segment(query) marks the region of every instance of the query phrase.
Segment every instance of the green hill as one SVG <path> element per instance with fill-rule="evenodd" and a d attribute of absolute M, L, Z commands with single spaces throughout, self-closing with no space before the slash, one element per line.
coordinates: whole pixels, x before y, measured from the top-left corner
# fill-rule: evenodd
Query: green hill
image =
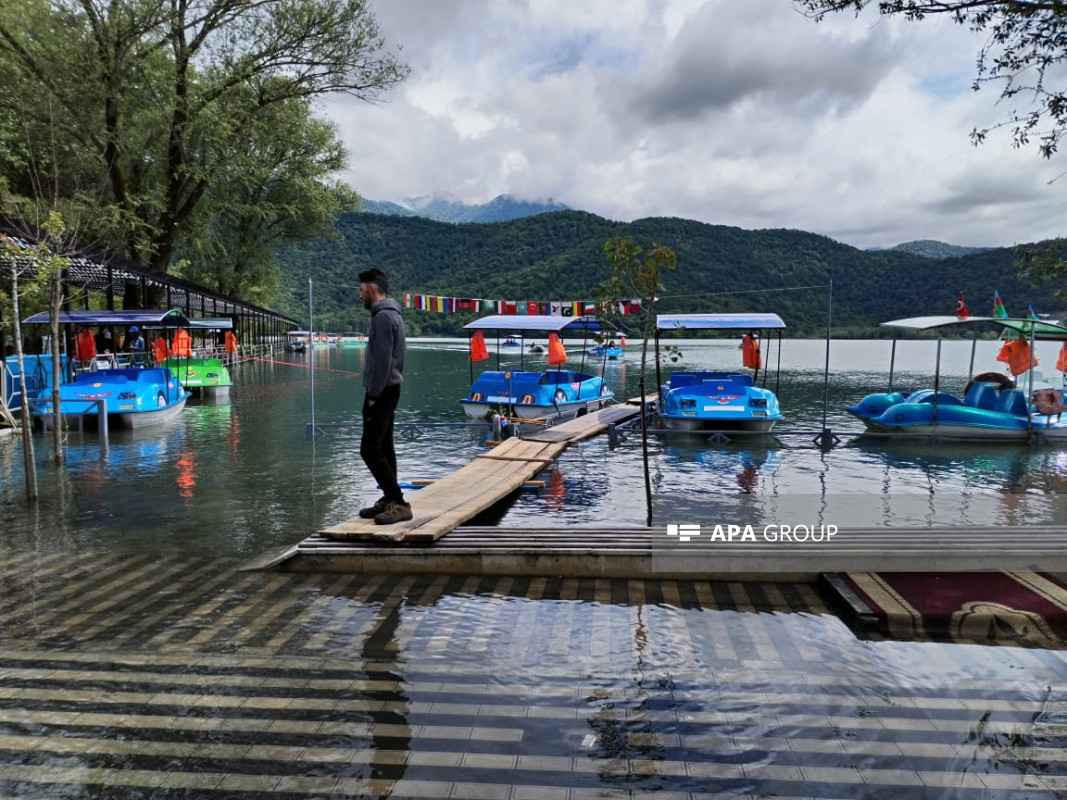
<path fill-rule="evenodd" d="M 678 269 L 667 275 L 659 307 L 660 312 L 775 311 L 783 317 L 794 335 L 819 335 L 825 330 L 829 281 L 833 283 L 833 319 L 835 336 L 879 336 L 878 322 L 905 316 L 954 313 L 957 291 L 964 291 L 972 314 L 991 313 L 994 290 L 999 291 L 1010 312 L 1022 313 L 1030 302 L 1041 312 L 1055 310 L 1054 287 L 1038 290 L 1018 279 L 1012 248 L 993 249 L 966 256 L 935 260 L 908 252 L 860 250 L 819 235 L 793 230 L 747 230 L 672 218 L 650 218 L 623 224 L 579 211 L 561 211 L 493 224 L 450 224 L 417 217 L 347 214 L 338 220 L 336 241 L 322 240 L 279 254 L 291 293 L 282 310 L 302 320 L 307 317 L 307 283 L 313 281 L 317 329 L 362 330 L 369 320 L 358 299 L 358 272 L 375 265 L 390 272 L 393 296 L 408 292 L 475 298 L 543 301 L 592 299 L 610 271 L 602 246 L 610 237 L 625 236 L 646 247 L 655 242 L 672 247 L 678 253 Z M 455 334 L 472 316 L 413 311 L 406 315 L 411 334 Z"/>
<path fill-rule="evenodd" d="M 929 258 L 941 259 L 960 256 L 964 256 L 986 251 L 990 248 L 965 247 L 949 244 L 934 240 L 916 240 L 897 245 L 889 250 L 911 253 Z"/>

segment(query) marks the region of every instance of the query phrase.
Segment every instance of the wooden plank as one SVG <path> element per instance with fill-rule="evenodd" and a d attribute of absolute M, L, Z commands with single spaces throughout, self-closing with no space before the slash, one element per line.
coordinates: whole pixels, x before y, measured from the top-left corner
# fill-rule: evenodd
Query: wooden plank
<path fill-rule="evenodd" d="M 402 541 L 408 538 L 411 531 L 422 528 L 447 512 L 452 512 L 459 504 L 475 510 L 451 527 L 460 524 L 509 494 L 540 470 L 540 466 L 532 467 L 530 461 L 520 460 L 495 464 L 477 460 L 411 496 L 413 516 L 412 520 L 387 526 L 376 525 L 373 520 L 353 519 L 325 529 L 321 533 L 328 538 L 343 540 L 358 540 L 368 538 L 392 541 Z M 420 539 L 437 538 L 447 532 L 438 525 L 433 525 L 418 535 Z M 517 486 L 512 486 L 514 473 L 524 476 Z"/>
<path fill-rule="evenodd" d="M 607 430 L 606 418 L 613 421 L 637 415 L 641 409 L 621 406 L 615 406 L 574 419 L 555 427 L 551 442 L 533 437 L 515 437 L 501 442 L 490 452 L 480 454 L 470 463 L 449 475 L 434 481 L 407 498 L 412 504 L 413 520 L 386 526 L 375 525 L 373 520 L 354 518 L 319 531 L 322 539 L 336 541 L 434 541 L 511 494 L 553 462 L 568 445 Z"/>

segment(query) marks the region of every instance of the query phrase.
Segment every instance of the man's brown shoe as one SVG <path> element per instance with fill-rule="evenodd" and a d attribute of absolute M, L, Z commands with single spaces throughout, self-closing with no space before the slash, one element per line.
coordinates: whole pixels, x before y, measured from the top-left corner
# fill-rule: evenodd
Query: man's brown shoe
<path fill-rule="evenodd" d="M 387 509 L 389 502 L 385 497 L 381 497 L 371 506 L 359 510 L 358 517 L 365 519 L 371 519 L 382 513 Z"/>
<path fill-rule="evenodd" d="M 411 520 L 413 516 L 410 504 L 394 501 L 387 504 L 385 510 L 375 516 L 374 519 L 375 524 L 382 525 L 394 524 L 403 521 Z"/>

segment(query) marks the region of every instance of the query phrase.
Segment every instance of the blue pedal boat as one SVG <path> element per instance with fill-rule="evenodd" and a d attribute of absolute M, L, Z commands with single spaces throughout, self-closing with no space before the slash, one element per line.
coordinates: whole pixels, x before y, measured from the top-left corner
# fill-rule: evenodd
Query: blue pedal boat
<path fill-rule="evenodd" d="M 556 421 L 573 418 L 601 408 L 613 399 L 614 393 L 607 387 L 602 376 L 559 366 L 540 371 L 523 371 L 520 355 L 520 368 L 516 370 L 486 370 L 474 379 L 467 396 L 460 401 L 467 418 L 489 420 L 496 413 L 524 420 L 543 420 Z M 534 331 L 543 335 L 553 334 L 598 332 L 602 324 L 594 317 L 567 317 L 547 315 L 491 315 L 469 323 L 464 328 L 474 331 L 520 330 L 524 332 Z M 583 345 L 582 367 L 585 352 Z"/>
<path fill-rule="evenodd" d="M 609 360 L 617 360 L 623 355 L 623 348 L 616 344 L 607 343 L 599 344 L 587 350 L 588 354 L 598 358 L 605 358 Z"/>
<path fill-rule="evenodd" d="M 90 420 L 95 419 L 101 408 L 108 417 L 108 423 L 127 428 L 138 428 L 166 422 L 180 413 L 190 395 L 173 372 L 165 367 L 115 366 L 126 354 L 119 353 L 110 356 L 102 355 L 89 364 L 82 364 L 73 374 L 59 377 L 60 415 L 68 426 L 81 415 Z M 105 311 L 61 312 L 59 319 L 60 324 L 114 328 L 131 326 L 173 328 L 189 326 L 190 320 L 180 311 L 140 310 L 136 311 Z M 48 428 L 55 423 L 56 411 L 53 400 L 53 381 L 41 388 L 32 405 L 32 415 Z M 29 324 L 49 323 L 50 317 L 47 311 L 24 320 Z"/>
<path fill-rule="evenodd" d="M 751 332 L 778 331 L 780 356 L 780 332 L 787 326 L 776 313 L 732 313 L 727 314 L 680 314 L 658 315 L 656 324 L 657 380 L 659 386 L 659 415 L 667 429 L 689 431 L 728 431 L 769 432 L 783 417 L 776 391 L 757 384 L 761 367 L 756 367 L 752 374 L 735 371 L 681 371 L 673 373 L 668 382 L 663 382 L 660 373 L 659 342 L 663 331 L 744 330 Z M 766 383 L 767 372 L 763 370 L 763 378 Z"/>
<path fill-rule="evenodd" d="M 1049 386 L 1037 385 L 1033 371 L 1021 375 L 1018 384 L 1002 372 L 981 373 L 969 379 L 960 396 L 943 389 L 940 373 L 941 334 L 943 330 L 959 326 L 973 326 L 976 335 L 980 325 L 995 326 L 1028 339 L 1032 348 L 1035 340 L 1067 341 L 1067 327 L 1037 320 L 983 317 L 928 316 L 891 321 L 882 325 L 908 331 L 936 330 L 938 337 L 933 387 L 906 392 L 892 391 L 896 339 L 893 343 L 888 392 L 868 394 L 846 410 L 863 422 L 867 433 L 895 439 L 943 439 L 959 441 L 990 442 L 1067 441 L 1067 424 L 1058 412 L 1043 413 L 1032 399 L 1047 392 L 1058 399 L 1062 409 L 1062 396 Z"/>

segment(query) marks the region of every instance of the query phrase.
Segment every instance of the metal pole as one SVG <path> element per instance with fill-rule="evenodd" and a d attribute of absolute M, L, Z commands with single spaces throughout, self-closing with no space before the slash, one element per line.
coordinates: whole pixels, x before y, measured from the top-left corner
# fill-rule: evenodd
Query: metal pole
<path fill-rule="evenodd" d="M 942 342 L 942 338 L 940 328 L 938 334 L 936 355 L 934 393 L 932 415 L 932 422 L 935 427 L 937 423 L 938 397 L 939 393 L 940 361 Z"/>
<path fill-rule="evenodd" d="M 826 348 L 824 372 L 824 399 L 822 423 L 823 429 L 825 433 L 827 427 L 828 405 L 829 372 L 830 354 L 831 327 L 832 317 L 832 278 L 828 285 L 827 307 Z M 781 340 L 779 340 L 779 346 L 781 349 Z"/>
<path fill-rule="evenodd" d="M 973 377 L 974 371 L 974 361 L 976 352 L 977 336 L 977 327 L 972 329 L 972 347 L 969 366 L 968 379 L 969 380 Z"/>
<path fill-rule="evenodd" d="M 106 411 L 106 401 L 103 399 L 97 399 L 96 402 L 98 409 L 98 432 L 102 446 L 106 449 L 108 441 L 108 417 Z"/>
<path fill-rule="evenodd" d="M 895 337 L 892 341 L 891 354 L 891 360 L 889 372 L 889 379 L 888 392 L 893 393 L 893 387 L 895 363 L 895 352 L 897 343 L 897 339 Z"/>
<path fill-rule="evenodd" d="M 314 335 L 313 328 L 313 289 L 312 280 L 308 279 L 309 297 L 308 303 L 309 315 L 309 357 L 311 369 L 309 369 L 310 377 L 311 411 L 311 425 L 313 431 L 315 424 L 315 383 L 314 379 L 315 369 Z"/>

